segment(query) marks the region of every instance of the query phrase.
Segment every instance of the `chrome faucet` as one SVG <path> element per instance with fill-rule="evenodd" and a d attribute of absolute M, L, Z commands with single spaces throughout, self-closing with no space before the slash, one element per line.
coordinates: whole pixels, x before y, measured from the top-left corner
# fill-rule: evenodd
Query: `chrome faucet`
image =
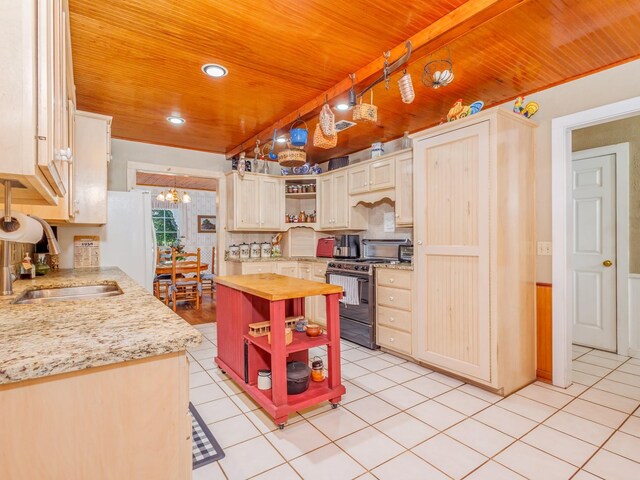
<path fill-rule="evenodd" d="M 47 239 L 48 245 L 48 253 L 52 255 L 58 255 L 61 253 L 61 249 L 56 239 L 52 229 L 50 225 L 44 220 L 34 215 L 29 215 L 30 217 L 39 222 L 42 226 Z"/>

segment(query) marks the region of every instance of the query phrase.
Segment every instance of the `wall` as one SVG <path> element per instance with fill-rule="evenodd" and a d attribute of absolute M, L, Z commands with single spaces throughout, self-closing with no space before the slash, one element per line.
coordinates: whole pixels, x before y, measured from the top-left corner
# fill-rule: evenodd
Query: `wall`
<path fill-rule="evenodd" d="M 630 273 L 640 273 L 640 115 L 628 118 L 572 131 L 572 148 L 574 152 L 599 147 L 621 143 L 629 142 L 630 155 L 629 162 L 629 232 L 630 260 L 629 269 Z"/>
<path fill-rule="evenodd" d="M 226 171 L 231 170 L 231 162 L 226 160 L 224 155 L 206 152 L 157 145 L 123 140 L 112 139 L 112 158 L 108 170 L 108 190 L 127 191 L 127 166 L 128 162 L 148 163 L 166 166 L 178 166 L 211 171 Z"/>
<path fill-rule="evenodd" d="M 616 67 L 538 92 L 527 97 L 524 101 L 537 101 L 541 108 L 533 119 L 538 125 L 536 136 L 536 191 L 537 213 L 537 240 L 550 242 L 552 237 L 551 218 L 552 207 L 551 184 L 551 122 L 555 118 L 634 97 L 640 96 L 640 59 Z M 538 256 L 537 261 L 537 281 L 551 283 L 551 256 Z M 352 163 L 370 158 L 370 150 L 366 149 L 349 156 Z M 400 139 L 385 143 L 385 153 L 390 153 L 400 148 Z M 512 101 L 497 107 L 512 110 Z M 327 171 L 327 163 L 321 165 L 324 171 Z"/>

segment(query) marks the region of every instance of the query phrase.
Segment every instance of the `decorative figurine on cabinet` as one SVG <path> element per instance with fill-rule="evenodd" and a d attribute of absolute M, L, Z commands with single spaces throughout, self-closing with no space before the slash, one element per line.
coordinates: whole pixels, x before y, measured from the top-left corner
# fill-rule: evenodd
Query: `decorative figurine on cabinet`
<path fill-rule="evenodd" d="M 523 107 L 524 97 L 519 95 L 515 101 L 513 109 L 514 112 L 522 115 L 526 118 L 531 118 L 539 109 L 538 103 L 534 102 L 529 102 Z"/>

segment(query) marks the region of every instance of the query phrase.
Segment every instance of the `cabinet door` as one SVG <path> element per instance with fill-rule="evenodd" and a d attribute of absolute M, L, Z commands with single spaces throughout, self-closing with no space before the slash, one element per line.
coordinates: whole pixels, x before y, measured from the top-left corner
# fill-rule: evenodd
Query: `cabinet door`
<path fill-rule="evenodd" d="M 383 160 L 373 162 L 369 166 L 370 173 L 369 176 L 369 190 L 371 191 L 382 190 L 395 187 L 395 157 L 391 157 Z"/>
<path fill-rule="evenodd" d="M 260 198 L 259 205 L 254 203 L 254 208 L 260 209 L 260 229 L 281 230 L 282 228 L 284 213 L 284 190 L 282 180 L 278 178 L 268 177 L 259 177 L 260 189 Z"/>
<path fill-rule="evenodd" d="M 334 204 L 333 199 L 334 195 L 333 180 L 334 174 L 329 174 L 319 178 L 317 190 L 318 208 L 317 212 L 318 220 L 319 229 L 331 229 L 333 224 Z"/>
<path fill-rule="evenodd" d="M 369 191 L 369 165 L 368 163 L 361 166 L 357 166 L 349 168 L 348 172 L 349 188 L 349 193 L 350 195 L 367 192 Z"/>
<path fill-rule="evenodd" d="M 283 275 L 298 278 L 299 276 L 299 270 L 297 262 L 276 262 L 277 264 L 276 272 L 281 275 Z"/>
<path fill-rule="evenodd" d="M 334 174 L 333 203 L 335 211 L 333 224 L 333 228 L 349 228 L 349 204 L 347 178 L 347 172 L 341 172 Z"/>
<path fill-rule="evenodd" d="M 258 177 L 246 173 L 243 177 L 238 176 L 235 178 L 236 184 L 235 206 L 234 204 L 236 223 L 236 230 L 255 230 L 260 228 L 260 204 L 259 181 Z"/>
<path fill-rule="evenodd" d="M 323 296 L 316 296 L 315 299 L 313 315 L 313 320 L 314 322 L 326 327 L 327 322 L 326 319 L 326 298 Z M 313 271 L 313 275 L 312 280 L 317 282 L 326 283 L 326 265 L 314 265 Z"/>
<path fill-rule="evenodd" d="M 242 274 L 247 274 L 270 273 L 275 273 L 276 269 L 275 262 L 242 262 L 241 264 Z"/>
<path fill-rule="evenodd" d="M 422 140 L 417 143 L 415 169 L 416 181 L 414 190 L 422 192 L 416 198 L 416 265 L 418 312 L 416 325 L 417 335 L 415 356 L 419 359 L 458 373 L 485 381 L 490 381 L 490 338 L 489 213 L 489 122 L 481 123 Z"/>
<path fill-rule="evenodd" d="M 401 156 L 396 159 L 395 167 L 396 171 L 396 190 L 395 213 L 397 225 L 413 225 L 413 158 L 410 154 L 409 156 Z"/>

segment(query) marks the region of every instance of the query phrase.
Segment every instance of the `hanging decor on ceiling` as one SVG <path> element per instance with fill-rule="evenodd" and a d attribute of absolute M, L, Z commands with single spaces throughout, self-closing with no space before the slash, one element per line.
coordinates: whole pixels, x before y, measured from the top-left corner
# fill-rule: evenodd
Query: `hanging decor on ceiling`
<path fill-rule="evenodd" d="M 363 103 L 361 96 L 360 99 L 360 103 L 354 107 L 353 112 L 353 121 L 360 121 L 377 122 L 377 107 L 373 103 L 373 88 L 370 91 L 370 103 Z"/>
<path fill-rule="evenodd" d="M 313 146 L 324 149 L 328 149 L 336 147 L 337 143 L 337 132 L 332 135 L 326 135 L 321 127 L 321 123 L 316 124 L 316 125 L 313 137 Z"/>
<path fill-rule="evenodd" d="M 407 73 L 405 68 L 403 74 L 398 81 L 398 85 L 403 103 L 408 104 L 412 103 L 415 99 L 415 93 L 412 82 L 411 75 Z"/>
<path fill-rule="evenodd" d="M 283 167 L 298 167 L 304 165 L 306 162 L 306 152 L 302 149 L 289 146 L 289 148 L 282 150 L 278 155 L 278 160 L 279 164 Z"/>
<path fill-rule="evenodd" d="M 321 129 L 323 134 L 328 137 L 336 136 L 335 120 L 335 116 L 330 107 L 326 99 L 324 104 L 319 115 L 319 125 Z"/>
<path fill-rule="evenodd" d="M 447 48 L 448 55 L 447 58 L 432 60 L 425 65 L 422 78 L 423 84 L 428 87 L 436 89 L 449 85 L 454 79 L 450 50 L 451 49 Z"/>

